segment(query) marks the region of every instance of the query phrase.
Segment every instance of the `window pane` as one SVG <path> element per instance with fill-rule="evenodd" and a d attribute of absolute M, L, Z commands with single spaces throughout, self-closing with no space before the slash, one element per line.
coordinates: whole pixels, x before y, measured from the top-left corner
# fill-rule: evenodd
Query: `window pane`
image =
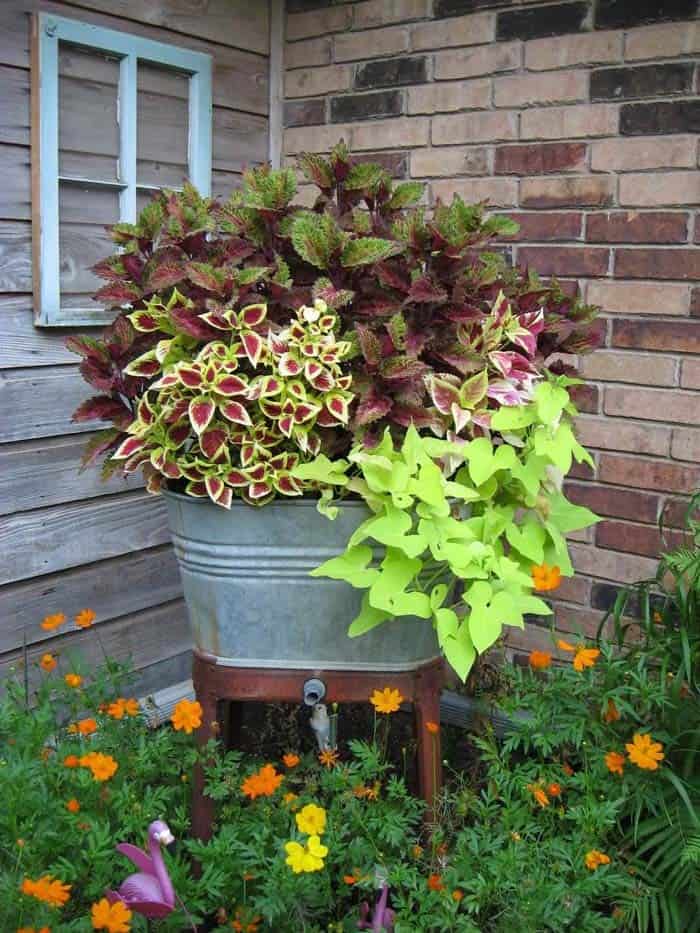
<path fill-rule="evenodd" d="M 92 300 L 91 295 L 106 282 L 94 275 L 90 270 L 95 263 L 113 253 L 116 249 L 103 225 L 117 222 L 119 218 L 119 192 L 114 189 L 62 182 L 59 188 L 59 241 L 61 306 L 67 308 L 84 308 L 98 312 L 102 306 Z"/>
<path fill-rule="evenodd" d="M 100 52 L 87 50 L 59 42 L 59 174 L 114 182 L 118 178 L 119 136 L 117 101 L 118 97 L 119 61 Z"/>
<path fill-rule="evenodd" d="M 189 75 L 146 62 L 138 61 L 137 182 L 142 185 L 181 187 L 188 174 L 188 123 Z"/>

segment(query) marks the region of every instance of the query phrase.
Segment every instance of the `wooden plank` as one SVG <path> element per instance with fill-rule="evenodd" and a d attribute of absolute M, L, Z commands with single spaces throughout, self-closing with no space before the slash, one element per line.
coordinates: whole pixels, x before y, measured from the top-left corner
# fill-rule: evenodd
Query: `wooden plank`
<path fill-rule="evenodd" d="M 253 164 L 258 164 L 267 160 L 268 134 L 268 122 L 266 118 L 215 107 L 213 113 L 213 154 L 212 165 L 213 169 L 238 172 Z"/>
<path fill-rule="evenodd" d="M 87 673 L 104 659 L 104 654 L 115 660 L 125 662 L 131 659 L 136 669 L 143 669 L 185 653 L 191 648 L 192 643 L 184 601 L 178 600 L 144 612 L 128 615 L 99 626 L 99 639 L 93 629 L 69 633 L 32 648 L 28 652 L 30 689 L 34 687 L 45 676 L 36 665 L 45 650 L 58 654 L 60 668 L 64 673 L 79 665 Z M 13 670 L 20 672 L 24 653 L 20 650 L 3 655 L 0 659 L 0 682 Z"/>
<path fill-rule="evenodd" d="M 148 666 L 140 670 L 130 693 L 139 698 L 147 698 L 156 692 L 183 682 L 191 676 L 192 664 L 192 651 L 186 651 L 172 657 Z M 165 716 L 158 724 L 165 722 Z M 186 698 L 182 696 L 177 699 Z"/>
<path fill-rule="evenodd" d="M 226 200 L 232 191 L 240 187 L 242 181 L 242 177 L 239 173 L 212 171 L 212 196 Z"/>
<path fill-rule="evenodd" d="M 70 182 L 59 182 L 59 210 L 62 223 L 81 224 L 96 224 L 101 226 L 116 223 L 119 219 L 119 193 L 117 189 Z M 101 247 L 110 253 L 114 248 L 110 239 L 103 230 L 99 230 L 100 240 L 105 246 Z M 87 231 L 92 235 L 93 231 Z"/>
<path fill-rule="evenodd" d="M 75 423 L 71 421 L 72 415 L 79 404 L 95 392 L 83 380 L 77 368 L 72 366 L 64 366 L 54 370 L 45 368 L 34 370 L 17 369 L 0 372 L 0 438 L 4 442 L 81 433 L 106 427 L 104 422 Z"/>
<path fill-rule="evenodd" d="M 29 145 L 29 130 L 30 96 L 28 73 L 14 68 L 0 66 L 0 99 L 2 103 L 0 110 L 0 142 Z"/>
<path fill-rule="evenodd" d="M 62 505 L 4 518 L 0 524 L 0 584 L 27 579 L 165 543 L 169 540 L 165 506 L 162 500 L 141 492 L 112 496 L 79 504 Z"/>
<path fill-rule="evenodd" d="M 251 45 L 249 51 L 205 42 L 189 33 L 186 39 L 163 30 L 85 9 L 78 10 L 70 6 L 48 0 L 3 0 L 0 4 L 0 63 L 22 68 L 29 68 L 29 12 L 39 9 L 103 26 L 186 47 L 195 51 L 206 52 L 213 55 L 214 63 L 213 90 L 215 103 L 221 105 L 266 115 L 268 107 L 268 75 L 267 58 L 254 52 Z M 236 35 L 236 21 L 231 15 L 227 29 L 230 34 Z"/>
<path fill-rule="evenodd" d="M 0 220 L 29 220 L 31 216 L 31 185 L 30 150 L 24 146 L 12 145 L 0 145 L 0 166 L 3 182 L 0 186 Z"/>
<path fill-rule="evenodd" d="M 141 488 L 144 484 L 140 472 L 131 474 L 127 477 L 115 474 L 105 483 L 100 478 L 101 462 L 80 472 L 80 462 L 87 438 L 82 435 L 78 437 L 56 438 L 0 446 L 0 474 L 2 481 L 0 488 L 0 515 L 7 515 L 68 502 L 80 501 Z"/>
<path fill-rule="evenodd" d="M 61 306 L 66 306 L 62 296 L 70 294 L 80 294 L 86 296 L 83 302 L 85 307 L 99 309 L 100 305 L 93 302 L 90 296 L 105 283 L 95 276 L 89 269 L 100 260 L 114 253 L 114 245 L 103 227 L 90 224 L 80 224 L 63 222 L 63 218 L 59 230 L 60 280 L 62 299 Z"/>
<path fill-rule="evenodd" d="M 38 329 L 34 326 L 31 296 L 0 296 L 0 332 L 2 336 L 0 343 L 0 369 L 31 367 L 45 367 L 60 364 L 76 363 L 78 358 L 67 350 L 64 343 L 65 339 L 72 332 L 68 329 L 59 331 L 43 329 Z M 76 332 L 83 332 L 85 328 L 79 328 Z"/>
<path fill-rule="evenodd" d="M 269 102 L 269 146 L 268 159 L 274 169 L 280 168 L 282 159 L 284 122 L 283 116 L 284 104 L 284 56 L 285 34 L 285 5 L 284 0 L 270 0 L 270 79 Z"/>
<path fill-rule="evenodd" d="M 0 221 L 0 292 L 25 293 L 32 291 L 32 267 L 31 230 L 29 222 Z"/>
<path fill-rule="evenodd" d="M 92 608 L 97 614 L 96 625 L 100 626 L 111 619 L 150 608 L 181 597 L 182 593 L 178 568 L 172 547 L 167 545 L 79 568 L 71 572 L 42 576 L 27 582 L 13 584 L 0 588 L 0 654 L 21 647 L 26 633 L 27 645 L 40 644 L 54 636 L 40 627 L 41 620 L 48 614 L 61 611 L 71 620 L 84 608 Z"/>

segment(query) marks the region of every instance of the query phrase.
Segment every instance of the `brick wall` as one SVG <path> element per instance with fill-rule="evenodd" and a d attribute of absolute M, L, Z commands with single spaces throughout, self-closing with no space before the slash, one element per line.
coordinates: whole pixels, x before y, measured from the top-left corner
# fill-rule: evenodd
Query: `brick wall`
<path fill-rule="evenodd" d="M 488 0 L 368 0 L 351 3 L 287 0 L 285 152 L 289 158 L 303 150 L 324 152 L 343 137 L 355 152 L 372 152 L 397 176 L 426 180 L 430 202 L 457 192 L 468 200 L 484 200 L 517 219 L 522 228 L 512 247 L 514 261 L 578 284 L 587 300 L 602 305 L 607 323 L 606 346 L 581 362 L 590 385 L 580 395 L 579 435 L 597 460 L 596 478 L 580 470 L 568 485 L 569 496 L 606 517 L 572 546 L 577 576 L 562 587 L 557 623 L 561 629 L 594 631 L 618 584 L 653 575 L 660 543 L 656 522 L 664 508 L 671 525 L 679 525 L 684 497 L 700 484 L 700 226 L 695 209 L 700 202 L 697 134 L 700 127 L 700 27 L 696 0 L 584 0 L 550 4 Z M 533 632 L 527 644 L 547 639 L 544 632 Z"/>

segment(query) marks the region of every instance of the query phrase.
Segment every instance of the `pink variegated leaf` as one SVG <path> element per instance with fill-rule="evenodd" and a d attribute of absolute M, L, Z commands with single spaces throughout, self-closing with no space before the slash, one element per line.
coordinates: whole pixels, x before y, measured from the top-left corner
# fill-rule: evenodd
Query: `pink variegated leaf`
<path fill-rule="evenodd" d="M 152 313 L 146 310 L 138 310 L 128 315 L 128 317 L 136 331 L 147 333 L 157 331 L 161 328 L 161 321 L 160 316 Z"/>
<path fill-rule="evenodd" d="M 302 381 L 298 379 L 294 379 L 289 381 L 286 385 L 287 394 L 297 400 L 306 400 L 307 396 L 306 387 Z M 293 411 L 293 403 L 291 403 L 291 407 L 287 413 Z"/>
<path fill-rule="evenodd" d="M 274 492 L 272 485 L 268 482 L 257 482 L 250 485 L 248 489 L 248 496 L 253 501 L 258 501 L 271 496 Z"/>
<path fill-rule="evenodd" d="M 241 445 L 240 454 L 241 465 L 246 468 L 251 464 L 255 457 L 255 448 L 253 444 L 247 443 Z"/>
<path fill-rule="evenodd" d="M 205 456 L 212 460 L 216 459 L 226 447 L 228 439 L 227 432 L 220 428 L 208 428 L 199 436 L 199 446 Z"/>
<path fill-rule="evenodd" d="M 328 392 L 335 386 L 335 382 L 332 376 L 325 370 L 321 370 L 315 377 L 308 377 L 310 385 L 319 392 Z"/>
<path fill-rule="evenodd" d="M 176 372 L 174 371 L 165 374 L 159 379 L 152 384 L 151 388 L 155 389 L 166 388 L 179 384 L 180 380 Z"/>
<path fill-rule="evenodd" d="M 233 491 L 229 486 L 224 486 L 222 490 L 215 500 L 215 504 L 226 509 L 231 509 L 233 498 Z"/>
<path fill-rule="evenodd" d="M 354 423 L 358 426 L 364 426 L 374 422 L 385 416 L 391 409 L 393 405 L 392 399 L 381 394 L 374 385 L 371 385 L 367 391 L 361 396 L 356 410 L 354 416 Z"/>
<path fill-rule="evenodd" d="M 284 338 L 270 330 L 268 332 L 268 343 L 271 351 L 276 355 L 282 355 L 288 351 L 288 341 Z"/>
<path fill-rule="evenodd" d="M 498 380 L 491 383 L 487 391 L 487 396 L 500 404 L 504 406 L 515 406 L 524 404 L 528 401 L 526 393 L 520 391 L 511 383 L 506 380 Z"/>
<path fill-rule="evenodd" d="M 204 482 L 207 493 L 212 500 L 212 501 L 216 502 L 218 497 L 221 495 L 225 487 L 223 480 L 217 476 L 209 475 L 205 477 Z"/>
<path fill-rule="evenodd" d="M 275 488 L 280 494 L 290 496 L 297 496 L 302 494 L 303 490 L 297 479 L 287 472 L 279 472 L 273 478 L 273 483 Z"/>
<path fill-rule="evenodd" d="M 262 482 L 267 477 L 267 465 L 260 463 L 247 471 L 250 482 Z"/>
<path fill-rule="evenodd" d="M 181 382 L 189 388 L 199 388 L 204 383 L 202 367 L 198 364 L 190 364 L 180 363 L 177 367 L 177 374 Z"/>
<path fill-rule="evenodd" d="M 302 402 L 300 402 L 296 407 L 294 414 L 294 420 L 296 424 L 304 423 L 312 419 L 320 409 L 320 406 Z"/>
<path fill-rule="evenodd" d="M 460 401 L 459 394 L 459 379 L 450 374 L 438 373 L 430 373 L 425 378 L 425 384 L 433 403 L 439 412 L 443 414 L 449 414 L 453 405 L 459 405 Z"/>
<path fill-rule="evenodd" d="M 248 487 L 250 480 L 248 476 L 242 472 L 237 470 L 231 470 L 226 476 L 226 482 L 232 487 L 237 488 Z"/>
<path fill-rule="evenodd" d="M 308 381 L 315 377 L 323 371 L 323 367 L 317 362 L 313 360 L 308 360 L 304 367 L 304 373 Z"/>
<path fill-rule="evenodd" d="M 188 482 L 185 488 L 185 491 L 188 495 L 199 498 L 206 498 L 208 494 L 207 488 L 205 482 L 199 480 Z"/>
<path fill-rule="evenodd" d="M 154 349 L 132 360 L 124 369 L 123 372 L 128 375 L 143 378 L 149 378 L 160 372 L 161 368 L 161 363 L 157 360 Z"/>
<path fill-rule="evenodd" d="M 219 330 L 226 331 L 232 330 L 232 326 L 223 314 L 218 310 L 212 310 L 200 315 L 200 319 L 204 321 L 211 326 Z"/>
<path fill-rule="evenodd" d="M 483 369 L 463 382 L 459 390 L 459 404 L 463 407 L 469 410 L 473 410 L 485 398 L 489 383 L 487 370 Z"/>
<path fill-rule="evenodd" d="M 326 409 L 342 424 L 347 424 L 349 417 L 349 402 L 347 398 L 339 394 L 331 394 L 326 398 L 325 405 Z"/>
<path fill-rule="evenodd" d="M 122 282 L 110 282 L 108 285 L 104 286 L 95 293 L 93 297 L 95 301 L 108 305 L 118 305 L 133 304 L 141 298 L 141 290 L 134 285 L 130 285 Z"/>
<path fill-rule="evenodd" d="M 252 422 L 250 416 L 246 408 L 240 402 L 232 401 L 228 401 L 219 404 L 219 410 L 226 419 L 232 422 L 247 426 L 251 426 Z"/>
<path fill-rule="evenodd" d="M 253 332 L 249 332 L 241 335 L 241 340 L 245 353 L 253 367 L 257 367 L 259 361 L 264 347 L 264 341 L 259 335 Z"/>
<path fill-rule="evenodd" d="M 239 395 L 245 395 L 249 387 L 247 380 L 243 377 L 231 374 L 218 376 L 215 381 L 213 387 L 216 392 L 227 397 L 231 397 Z"/>
<path fill-rule="evenodd" d="M 130 457 L 134 454 L 142 450 L 146 445 L 146 441 L 141 438 L 131 436 L 125 439 L 114 452 L 111 457 L 114 459 L 126 459 Z"/>
<path fill-rule="evenodd" d="M 278 424 L 279 429 L 285 437 L 291 437 L 292 430 L 294 425 L 294 417 L 292 413 L 291 415 L 285 415 L 279 419 Z"/>
<path fill-rule="evenodd" d="M 238 314 L 241 325 L 251 328 L 256 328 L 265 320 L 267 313 L 267 306 L 263 303 L 259 303 L 249 305 L 241 309 Z"/>
<path fill-rule="evenodd" d="M 188 408 L 189 419 L 192 426 L 197 435 L 201 435 L 206 429 L 214 416 L 215 410 L 215 406 L 212 400 L 205 396 L 198 396 L 190 401 Z"/>
<path fill-rule="evenodd" d="M 450 412 L 453 418 L 456 431 L 458 435 L 471 420 L 471 412 L 455 404 L 451 406 Z"/>

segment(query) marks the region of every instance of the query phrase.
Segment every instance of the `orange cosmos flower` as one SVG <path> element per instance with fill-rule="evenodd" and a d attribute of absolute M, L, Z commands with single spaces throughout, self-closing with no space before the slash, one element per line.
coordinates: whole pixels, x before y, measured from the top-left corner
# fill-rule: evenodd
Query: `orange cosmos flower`
<path fill-rule="evenodd" d="M 107 933 L 128 933 L 131 929 L 130 921 L 132 917 L 132 913 L 123 901 L 117 901 L 112 904 L 105 897 L 98 902 L 92 905 L 91 912 L 92 926 L 94 930 L 103 930 Z"/>
<path fill-rule="evenodd" d="M 70 891 L 72 886 L 65 884 L 49 875 L 44 875 L 35 881 L 25 877 L 21 885 L 21 890 L 25 895 L 33 897 L 44 902 L 52 907 L 62 907 L 70 898 Z"/>
<path fill-rule="evenodd" d="M 272 796 L 282 782 L 284 776 L 278 773 L 272 764 L 266 764 L 257 772 L 246 778 L 241 785 L 241 789 L 244 795 L 254 799 L 259 796 Z"/>
<path fill-rule="evenodd" d="M 40 667 L 47 673 L 53 671 L 57 665 L 57 661 L 54 655 L 46 653 L 42 655 L 39 663 Z"/>
<path fill-rule="evenodd" d="M 357 882 L 358 878 L 353 874 L 347 874 L 343 876 L 343 882 L 348 885 L 353 885 Z"/>
<path fill-rule="evenodd" d="M 578 646 L 572 662 L 574 669 L 581 673 L 585 668 L 594 666 L 596 660 L 600 653 L 599 649 L 591 648 L 587 648 L 583 646 Z"/>
<path fill-rule="evenodd" d="M 76 798 L 72 798 L 66 802 L 65 806 L 68 811 L 75 814 L 80 811 L 81 807 L 79 802 Z"/>
<path fill-rule="evenodd" d="M 85 736 L 92 734 L 97 730 L 98 724 L 94 718 L 86 718 L 74 723 L 70 724 L 67 731 L 71 734 L 79 734 Z"/>
<path fill-rule="evenodd" d="M 606 710 L 603 715 L 603 718 L 606 723 L 611 723 L 620 719 L 620 713 L 613 699 L 608 698 Z"/>
<path fill-rule="evenodd" d="M 574 772 L 573 768 L 566 762 L 565 761 L 562 765 L 562 769 L 567 776 L 571 776 L 575 773 Z"/>
<path fill-rule="evenodd" d="M 573 645 L 562 639 L 557 639 L 557 646 L 560 650 L 572 653 L 576 651 L 576 647 Z"/>
<path fill-rule="evenodd" d="M 281 758 L 285 766 L 290 769 L 295 767 L 299 764 L 301 759 L 297 754 L 293 753 L 287 753 Z"/>
<path fill-rule="evenodd" d="M 556 782 L 551 782 L 547 787 L 547 794 L 551 797 L 559 797 L 562 793 L 562 789 L 560 784 Z"/>
<path fill-rule="evenodd" d="M 338 752 L 334 749 L 325 749 L 318 754 L 318 759 L 321 764 L 329 769 L 335 766 L 338 760 Z"/>
<path fill-rule="evenodd" d="M 542 670 L 551 666 L 552 658 L 551 653 L 545 651 L 533 650 L 529 655 L 529 665 L 536 670 Z"/>
<path fill-rule="evenodd" d="M 51 933 L 50 928 L 46 926 L 40 928 L 30 927 L 23 927 L 18 929 L 16 933 Z"/>
<path fill-rule="evenodd" d="M 544 808 L 550 805 L 550 801 L 545 791 L 537 785 L 529 784 L 526 789 L 531 793 L 538 804 L 543 808 Z"/>
<path fill-rule="evenodd" d="M 64 758 L 63 763 L 65 767 L 70 768 L 76 768 L 80 766 L 80 759 L 75 754 L 70 754 Z"/>
<path fill-rule="evenodd" d="M 173 726 L 176 731 L 183 731 L 190 735 L 194 729 L 201 727 L 202 715 L 202 708 L 199 702 L 183 699 L 175 707 L 171 719 Z"/>
<path fill-rule="evenodd" d="M 610 857 L 596 849 L 592 849 L 585 856 L 585 864 L 588 869 L 592 871 L 596 870 L 599 866 L 611 863 L 610 862 Z"/>
<path fill-rule="evenodd" d="M 390 714 L 399 710 L 400 706 L 404 699 L 400 692 L 396 689 L 385 687 L 382 691 L 375 690 L 370 697 L 370 701 L 375 708 L 376 712 L 384 714 Z"/>
<path fill-rule="evenodd" d="M 67 686 L 73 688 L 78 688 L 82 683 L 82 678 L 80 675 L 73 673 L 69 673 L 65 675 L 64 680 Z"/>
<path fill-rule="evenodd" d="M 45 616 L 40 627 L 46 631 L 52 631 L 58 628 L 66 622 L 66 616 L 62 612 Z"/>
<path fill-rule="evenodd" d="M 415 844 L 412 849 L 412 854 L 415 859 L 419 859 L 423 854 L 423 850 L 422 846 Z"/>
<path fill-rule="evenodd" d="M 80 758 L 80 766 L 89 768 L 95 780 L 102 782 L 109 780 L 115 774 L 118 769 L 118 764 L 111 755 L 96 752 L 92 752 L 85 755 Z"/>
<path fill-rule="evenodd" d="M 135 716 L 139 714 L 140 708 L 137 700 L 120 697 L 106 707 L 106 713 L 113 718 L 120 720 L 126 715 Z"/>
<path fill-rule="evenodd" d="M 455 889 L 452 893 L 452 898 L 455 902 L 460 903 L 464 896 L 464 893 L 459 889 Z"/>
<path fill-rule="evenodd" d="M 95 612 L 90 609 L 82 609 L 75 617 L 75 623 L 79 628 L 86 629 L 92 626 L 92 625 L 95 620 L 96 616 Z"/>
<path fill-rule="evenodd" d="M 431 721 L 426 722 L 426 727 L 427 731 L 431 734 L 436 734 L 440 731 L 440 727 L 438 723 Z"/>
<path fill-rule="evenodd" d="M 605 763 L 608 769 L 612 773 L 616 773 L 622 776 L 624 771 L 625 760 L 625 756 L 615 751 L 610 751 L 605 756 Z"/>
<path fill-rule="evenodd" d="M 641 769 L 646 770 L 657 770 L 660 761 L 664 760 L 663 746 L 661 743 L 653 741 L 651 735 L 647 733 L 640 734 L 635 732 L 631 743 L 626 744 L 629 759 Z"/>
<path fill-rule="evenodd" d="M 531 572 L 534 588 L 539 591 L 550 591 L 559 587 L 561 582 L 561 574 L 559 566 L 552 566 L 545 563 L 539 565 L 532 565 Z"/>
<path fill-rule="evenodd" d="M 427 878 L 427 883 L 429 890 L 437 892 L 442 891 L 444 887 L 441 876 L 438 874 L 432 874 Z"/>

